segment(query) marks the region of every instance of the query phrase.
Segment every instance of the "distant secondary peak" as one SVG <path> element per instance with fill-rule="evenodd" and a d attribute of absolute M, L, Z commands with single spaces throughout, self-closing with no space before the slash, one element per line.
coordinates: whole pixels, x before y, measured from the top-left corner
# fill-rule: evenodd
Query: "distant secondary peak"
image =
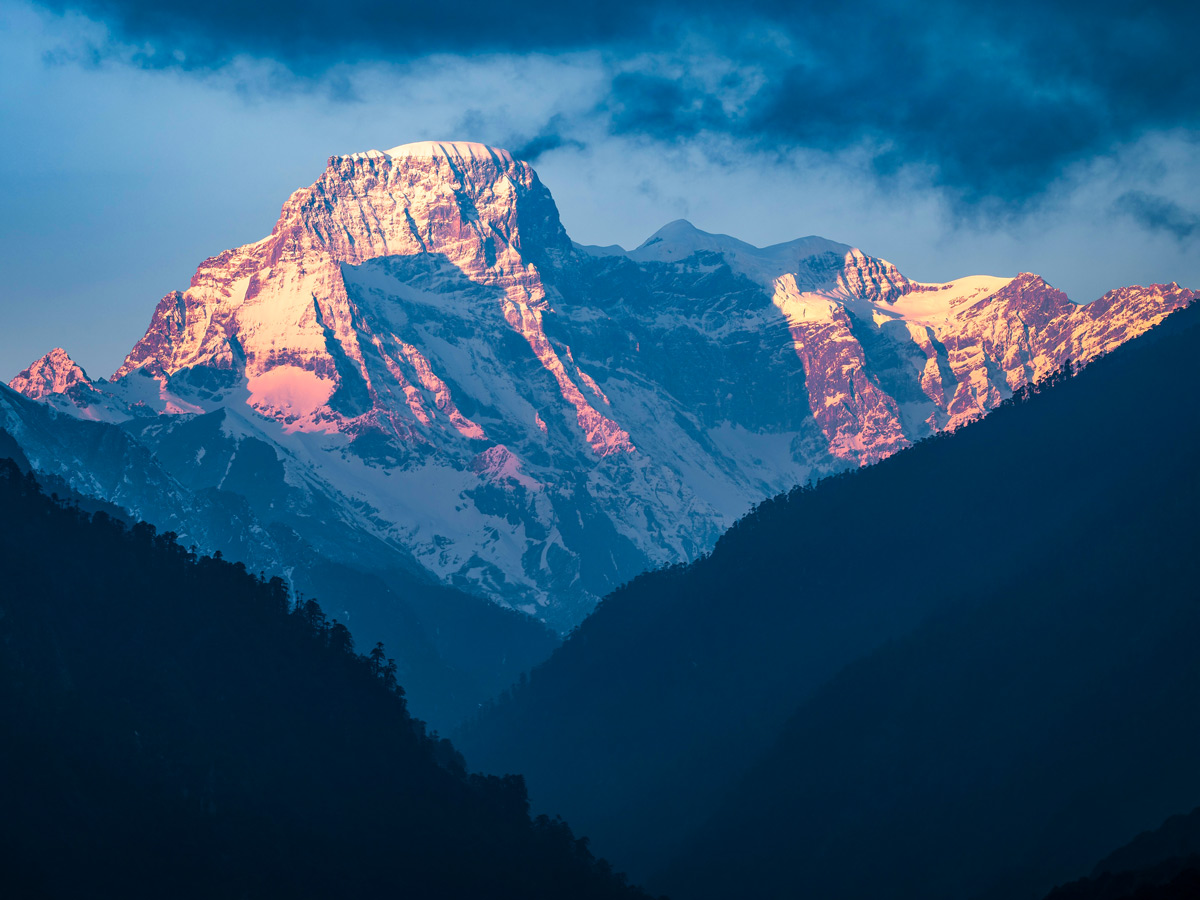
<path fill-rule="evenodd" d="M 681 218 L 672 221 L 661 227 L 649 240 L 656 238 L 679 237 L 696 235 L 707 236 L 714 236 L 709 233 L 702 231 L 687 219 Z"/>
<path fill-rule="evenodd" d="M 663 226 L 631 252 L 636 255 L 648 250 L 657 257 L 669 248 L 668 253 L 673 254 L 680 252 L 689 253 L 699 249 L 720 249 L 732 243 L 737 244 L 743 243 L 729 236 L 713 234 L 701 230 L 685 219 L 677 219 Z"/>
<path fill-rule="evenodd" d="M 704 232 L 685 219 L 677 219 L 665 225 L 634 250 L 627 253 L 628 257 L 638 262 L 673 262 L 683 260 L 698 252 L 719 253 L 734 270 L 768 287 L 777 278 L 787 273 L 806 272 L 812 267 L 801 263 L 814 257 L 828 256 L 839 267 L 852 247 L 816 236 L 810 236 L 766 247 L 759 247 L 728 235 Z"/>
<path fill-rule="evenodd" d="M 9 387 L 15 391 L 33 399 L 42 399 L 50 395 L 63 393 L 75 385 L 83 383 L 91 387 L 91 382 L 84 370 L 73 361 L 63 348 L 55 348 L 33 363 L 19 374 L 9 383 Z"/>

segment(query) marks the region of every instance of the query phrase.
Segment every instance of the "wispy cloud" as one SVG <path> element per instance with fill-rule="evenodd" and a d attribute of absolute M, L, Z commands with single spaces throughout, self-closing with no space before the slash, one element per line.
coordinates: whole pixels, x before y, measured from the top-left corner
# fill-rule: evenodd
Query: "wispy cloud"
<path fill-rule="evenodd" d="M 517 158 L 533 163 L 538 161 L 545 153 L 566 148 L 576 150 L 586 150 L 586 145 L 583 141 L 565 135 L 564 118 L 561 114 L 554 114 L 536 134 L 525 139 L 518 139 L 511 142 L 509 148 Z"/>
<path fill-rule="evenodd" d="M 1119 196 L 1114 205 L 1117 211 L 1129 216 L 1148 230 L 1168 233 L 1182 242 L 1200 238 L 1200 213 L 1188 209 L 1168 198 L 1140 191 L 1129 191 Z"/>

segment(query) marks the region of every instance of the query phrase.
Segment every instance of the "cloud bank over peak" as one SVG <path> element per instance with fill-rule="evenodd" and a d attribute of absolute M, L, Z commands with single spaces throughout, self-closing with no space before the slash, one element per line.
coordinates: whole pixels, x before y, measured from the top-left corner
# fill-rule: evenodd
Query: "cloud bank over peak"
<path fill-rule="evenodd" d="M 1200 121 L 1200 69 L 1182 40 L 1200 29 L 1200 6 L 1184 2 L 1150 3 L 1121 0 L 1015 0 L 1000 7 L 939 0 L 914 3 L 880 0 L 843 4 L 749 0 L 735 9 L 712 0 L 564 4 L 535 0 L 517 7 L 474 0 L 452 4 L 345 0 L 334 7 L 308 0 L 247 4 L 226 0 L 164 5 L 153 0 L 39 0 L 43 7 L 59 13 L 77 11 L 104 23 L 129 62 L 145 67 L 210 73 L 242 57 L 272 60 L 301 80 L 323 79 L 349 64 L 407 63 L 436 54 L 548 54 L 602 50 L 607 61 L 608 92 L 590 109 L 576 109 L 530 141 L 532 155 L 579 141 L 565 129 L 576 119 L 601 118 L 611 133 L 679 143 L 703 134 L 723 135 L 748 148 L 824 150 L 870 146 L 875 173 L 883 178 L 904 166 L 928 166 L 941 186 L 965 203 L 1022 204 L 1041 193 L 1069 165 L 1155 130 L 1196 127 Z"/>

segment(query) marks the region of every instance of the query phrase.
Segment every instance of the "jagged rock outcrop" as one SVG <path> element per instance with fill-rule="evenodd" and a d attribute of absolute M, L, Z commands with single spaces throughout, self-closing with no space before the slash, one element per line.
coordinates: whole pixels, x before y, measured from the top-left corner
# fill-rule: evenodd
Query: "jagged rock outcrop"
<path fill-rule="evenodd" d="M 32 399 L 42 400 L 57 394 L 64 394 L 79 385 L 91 388 L 91 382 L 85 371 L 72 360 L 63 348 L 55 348 L 33 363 L 12 379 L 9 386 L 14 390 Z"/>
<path fill-rule="evenodd" d="M 963 278 L 947 284 L 920 284 L 855 248 L 813 236 L 763 249 L 675 221 L 633 251 L 572 245 L 550 195 L 529 164 L 479 144 L 428 142 L 331 158 L 319 180 L 289 197 L 270 236 L 202 262 L 188 288 L 162 298 L 145 333 L 110 381 L 89 382 L 61 359 L 41 361 L 13 382 L 13 388 L 79 416 L 124 423 L 150 445 L 176 429 L 167 421 L 231 409 L 282 462 L 288 483 L 338 504 L 341 519 L 448 583 L 477 591 L 568 629 L 607 591 L 646 567 L 694 558 L 755 501 L 823 473 L 879 459 L 922 438 L 984 414 L 1020 385 L 1070 361 L 1082 363 L 1145 331 L 1195 295 L 1174 285 L 1122 289 L 1079 307 L 1035 276 Z M 203 461 L 198 447 L 175 463 L 185 484 Z M 289 527 L 305 528 L 304 506 L 288 507 Z M 68 396 L 77 384 L 87 384 L 87 398 Z"/>

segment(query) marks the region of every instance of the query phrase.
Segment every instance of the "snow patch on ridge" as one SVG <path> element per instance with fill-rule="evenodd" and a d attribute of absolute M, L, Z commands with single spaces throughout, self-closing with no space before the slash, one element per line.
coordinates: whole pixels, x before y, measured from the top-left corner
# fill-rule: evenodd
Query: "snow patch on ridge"
<path fill-rule="evenodd" d="M 971 276 L 940 284 L 917 284 L 913 290 L 882 308 L 896 313 L 907 322 L 922 324 L 941 324 L 998 292 L 1013 281 L 1013 277 L 979 276 Z"/>
<path fill-rule="evenodd" d="M 511 481 L 531 491 L 544 490 L 541 484 L 524 473 L 521 461 L 504 445 L 498 444 L 479 454 L 471 462 L 471 469 L 478 474 L 484 476 L 491 482 Z"/>
<path fill-rule="evenodd" d="M 281 418 L 290 425 L 300 419 L 310 417 L 327 403 L 335 388 L 335 382 L 308 370 L 292 365 L 282 365 L 247 379 L 251 406 L 260 413 L 271 418 Z"/>

